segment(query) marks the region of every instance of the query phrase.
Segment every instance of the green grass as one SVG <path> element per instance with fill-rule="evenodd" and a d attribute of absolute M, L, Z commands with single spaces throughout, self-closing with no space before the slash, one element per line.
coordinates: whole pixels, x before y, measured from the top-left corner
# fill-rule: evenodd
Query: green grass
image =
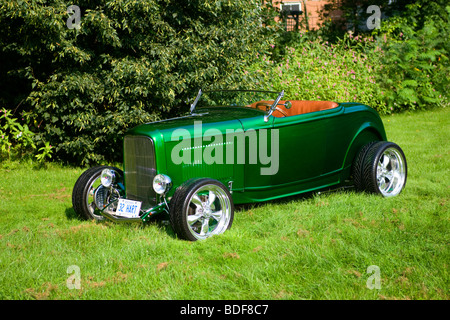
<path fill-rule="evenodd" d="M 237 207 L 233 228 L 223 235 L 195 243 L 177 240 L 165 222 L 156 221 L 145 226 L 81 221 L 76 218 L 71 205 L 71 191 L 76 180 L 83 170 L 51 164 L 45 169 L 36 169 L 31 164 L 3 163 L 0 170 L 0 299 L 7 299 L 380 299 L 449 299 L 449 196 L 450 192 L 449 155 L 450 109 L 441 109 L 429 112 L 409 113 L 384 117 L 388 138 L 402 146 L 408 161 L 408 179 L 406 188 L 400 196 L 390 199 L 347 191 L 337 191 L 291 198 L 259 205 Z M 81 289 L 69 289 L 66 284 L 68 277 L 67 268 L 73 265 L 80 267 Z M 366 284 L 372 275 L 366 269 L 372 265 L 380 267 L 381 289 L 369 289 Z"/>

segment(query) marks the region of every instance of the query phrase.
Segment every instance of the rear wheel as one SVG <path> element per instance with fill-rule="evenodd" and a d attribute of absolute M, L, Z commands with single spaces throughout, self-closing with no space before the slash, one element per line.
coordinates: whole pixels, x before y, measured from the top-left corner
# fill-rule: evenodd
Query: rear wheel
<path fill-rule="evenodd" d="M 206 239 L 214 235 L 222 234 L 231 227 L 234 216 L 234 207 L 231 195 L 224 185 L 220 182 L 216 180 L 205 178 L 188 180 L 176 190 L 171 202 L 170 209 L 170 221 L 173 228 L 178 237 L 187 240 L 193 241 Z"/>
<path fill-rule="evenodd" d="M 402 191 L 406 183 L 407 177 L 407 167 L 406 158 L 403 151 L 396 143 L 382 141 L 370 145 L 365 154 L 360 164 L 361 174 L 360 189 L 372 193 L 380 194 L 386 197 L 396 196 Z"/>
<path fill-rule="evenodd" d="M 352 173 L 354 184 L 355 187 L 357 191 L 364 191 L 365 187 L 363 171 L 364 160 L 366 156 L 368 151 L 374 144 L 378 142 L 379 141 L 372 141 L 363 146 L 356 157 L 354 162 L 353 164 Z"/>

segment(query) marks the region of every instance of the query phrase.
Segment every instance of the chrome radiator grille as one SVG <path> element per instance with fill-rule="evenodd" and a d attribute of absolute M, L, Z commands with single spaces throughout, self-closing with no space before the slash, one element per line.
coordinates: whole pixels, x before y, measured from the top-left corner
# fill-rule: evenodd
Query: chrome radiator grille
<path fill-rule="evenodd" d="M 124 161 L 125 175 L 126 197 L 131 200 L 142 201 L 142 209 L 147 209 L 155 205 L 156 205 L 156 194 L 152 186 L 153 179 L 156 174 L 156 167 L 154 145 L 153 141 L 151 138 L 143 136 L 126 136 L 124 142 Z"/>

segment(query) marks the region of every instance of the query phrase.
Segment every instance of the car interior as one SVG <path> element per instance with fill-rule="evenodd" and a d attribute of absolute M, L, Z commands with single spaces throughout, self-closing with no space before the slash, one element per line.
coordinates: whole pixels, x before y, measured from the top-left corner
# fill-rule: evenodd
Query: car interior
<path fill-rule="evenodd" d="M 286 105 L 286 101 L 280 101 L 276 108 L 272 114 L 275 117 L 284 117 L 297 115 L 325 110 L 335 108 L 340 104 L 330 101 L 319 101 L 297 100 L 289 100 L 292 106 L 289 109 Z M 258 101 L 248 106 L 248 107 L 258 109 L 263 111 L 267 111 L 272 105 L 275 101 Z"/>

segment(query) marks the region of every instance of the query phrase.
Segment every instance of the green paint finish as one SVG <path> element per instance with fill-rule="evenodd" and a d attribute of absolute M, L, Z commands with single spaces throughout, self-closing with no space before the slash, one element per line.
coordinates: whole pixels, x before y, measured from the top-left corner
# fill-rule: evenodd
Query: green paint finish
<path fill-rule="evenodd" d="M 219 180 L 227 186 L 232 181 L 233 200 L 236 204 L 240 203 L 264 201 L 340 184 L 349 179 L 353 160 L 360 148 L 368 142 L 376 140 L 387 140 L 384 127 L 378 114 L 370 107 L 355 103 L 341 103 L 336 108 L 286 117 L 269 117 L 268 122 L 264 121 L 265 112 L 249 108 L 231 107 L 197 108 L 192 115 L 141 125 L 130 130 L 127 135 L 144 135 L 152 138 L 154 142 L 157 172 L 170 176 L 174 185 L 168 194 L 169 198 L 178 186 L 188 179 L 198 177 L 207 177 Z M 270 167 L 273 174 L 266 174 Z M 268 162 L 271 156 L 273 162 Z M 267 149 L 262 152 L 261 147 Z"/>

